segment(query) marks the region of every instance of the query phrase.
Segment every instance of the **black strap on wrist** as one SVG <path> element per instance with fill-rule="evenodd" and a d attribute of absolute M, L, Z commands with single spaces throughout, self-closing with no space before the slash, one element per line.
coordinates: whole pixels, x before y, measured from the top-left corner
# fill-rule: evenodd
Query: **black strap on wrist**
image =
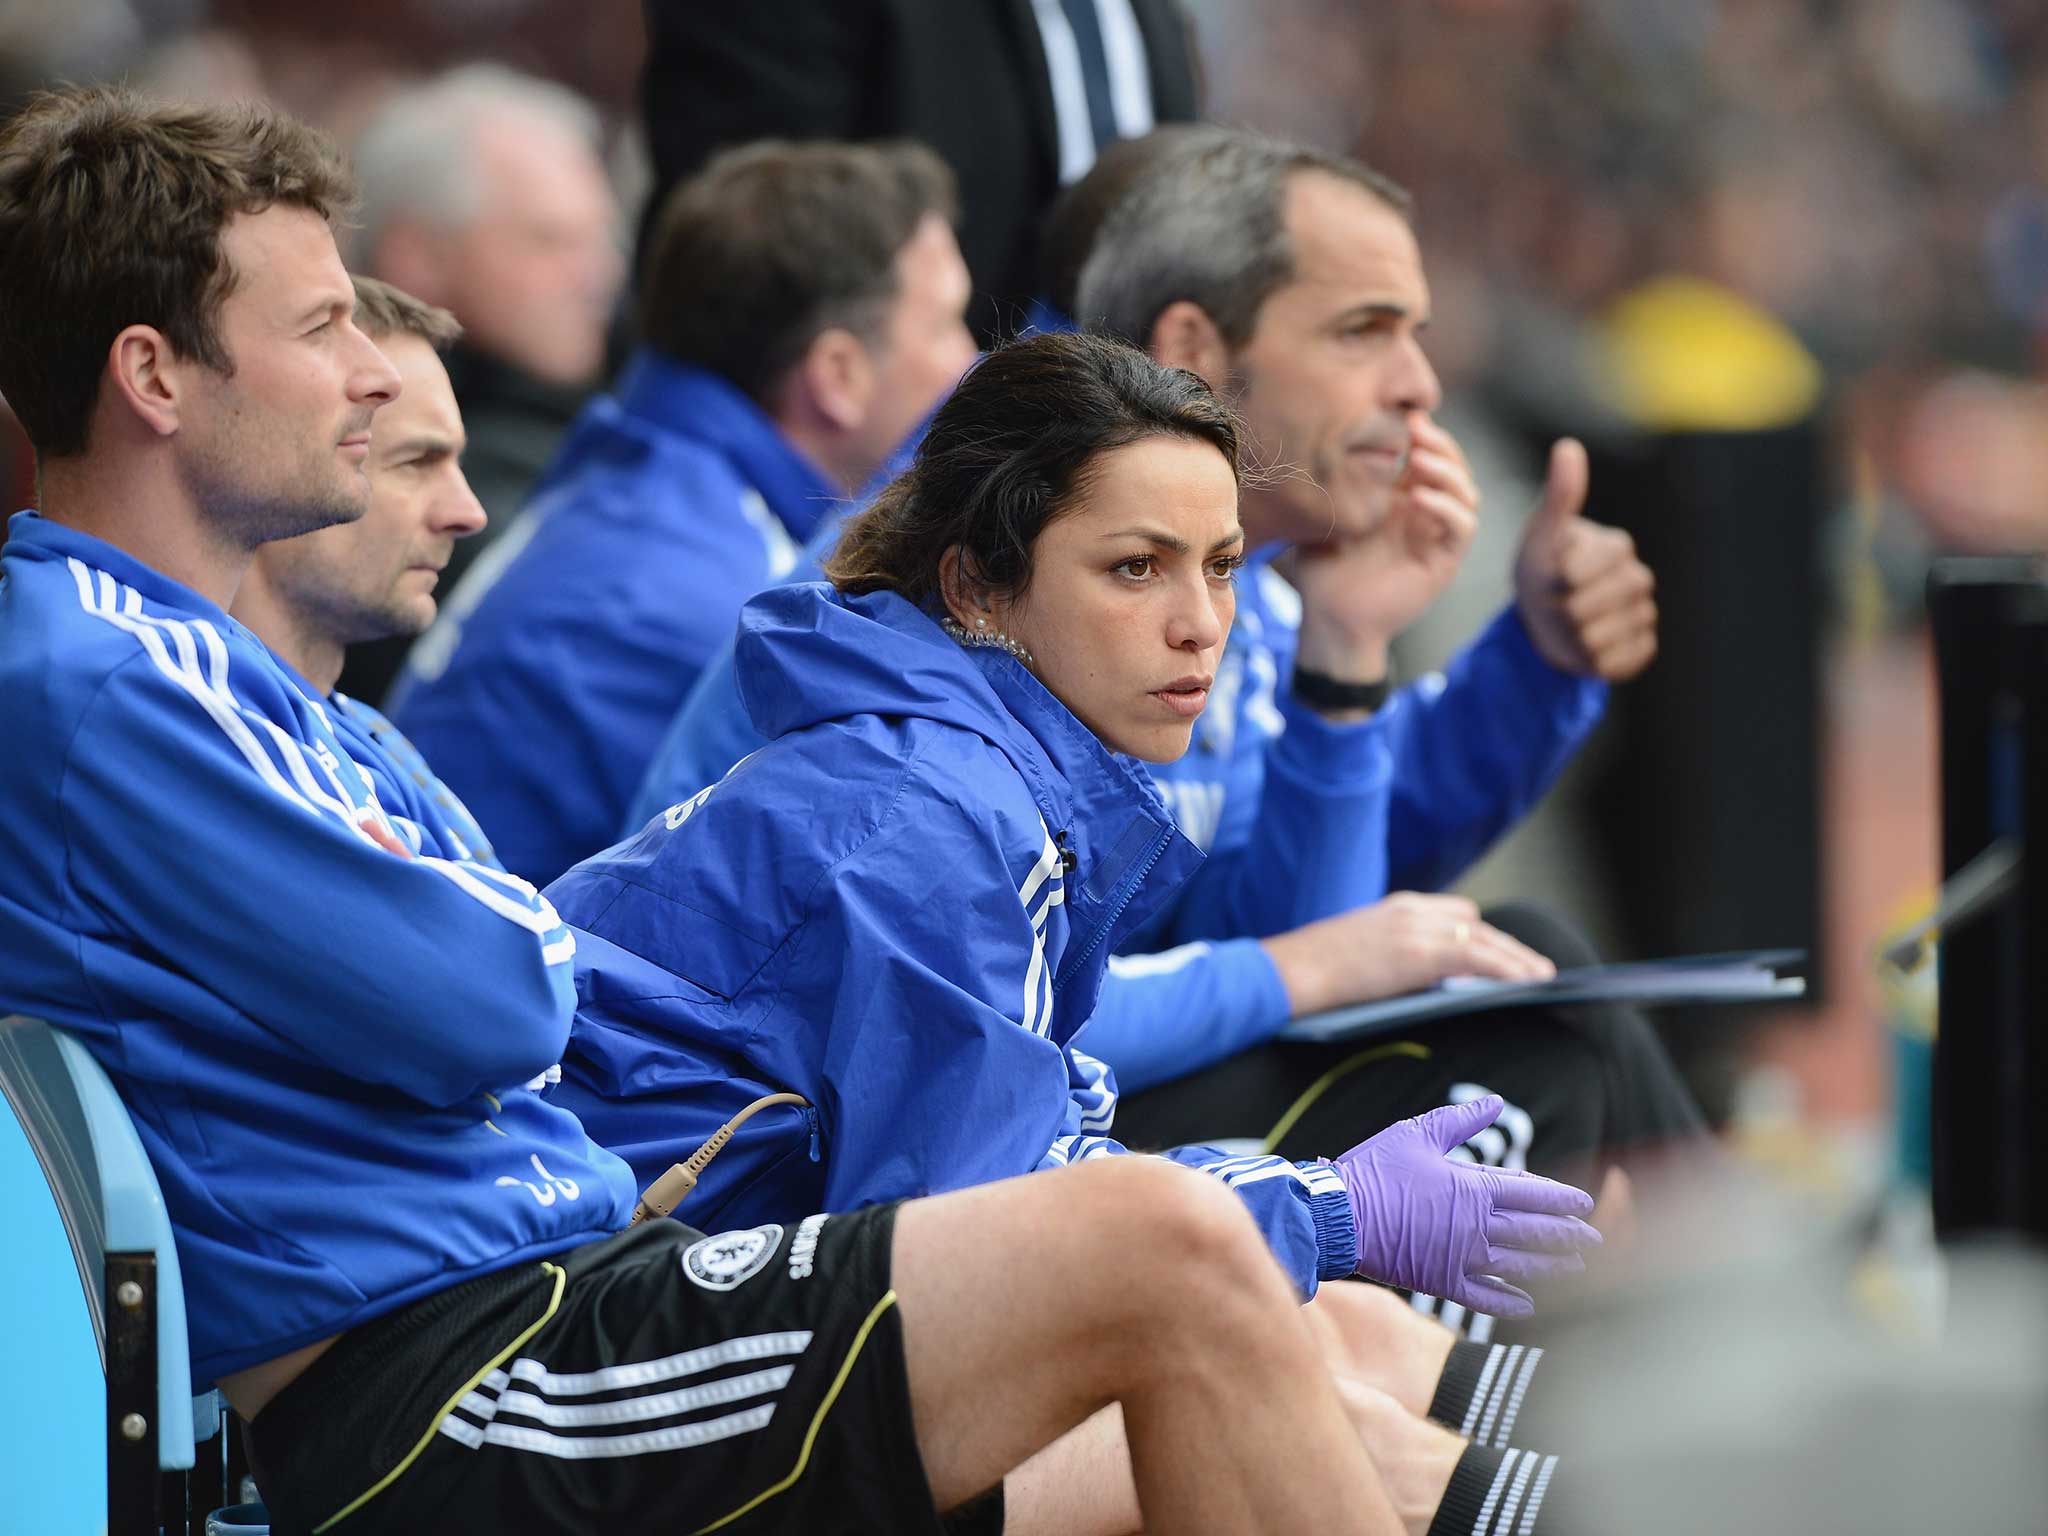
<path fill-rule="evenodd" d="M 1375 712 L 1385 704 L 1391 689 L 1391 677 L 1386 675 L 1374 682 L 1348 682 L 1297 665 L 1293 671 L 1292 694 L 1301 702 L 1320 712 L 1355 711 Z"/>

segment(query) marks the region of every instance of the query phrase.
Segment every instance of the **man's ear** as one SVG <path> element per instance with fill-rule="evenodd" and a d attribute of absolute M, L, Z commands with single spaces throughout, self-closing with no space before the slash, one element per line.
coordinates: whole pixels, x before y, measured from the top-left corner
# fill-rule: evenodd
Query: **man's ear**
<path fill-rule="evenodd" d="M 1194 372 L 1220 394 L 1229 377 L 1229 350 L 1213 319 L 1200 306 L 1189 300 L 1176 300 L 1163 309 L 1153 324 L 1148 349 L 1156 362 Z"/>
<path fill-rule="evenodd" d="M 866 344 L 844 327 L 828 327 L 815 336 L 792 370 L 793 380 L 802 392 L 810 411 L 841 433 L 855 432 L 863 425 L 871 409 L 877 384 L 875 364 Z"/>
<path fill-rule="evenodd" d="M 102 392 L 102 404 L 124 412 L 154 436 L 167 437 L 178 431 L 180 408 L 192 382 L 192 370 L 203 365 L 194 360 L 178 358 L 161 332 L 148 325 L 132 325 L 122 330 L 111 343 Z"/>

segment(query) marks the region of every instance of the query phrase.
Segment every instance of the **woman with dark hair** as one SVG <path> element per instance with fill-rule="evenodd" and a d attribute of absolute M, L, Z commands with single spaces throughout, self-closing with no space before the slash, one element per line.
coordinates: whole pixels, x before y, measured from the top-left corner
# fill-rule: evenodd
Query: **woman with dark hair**
<path fill-rule="evenodd" d="M 941 1190 L 1125 1150 L 1109 1138 L 1116 1088 L 1106 1068 L 1072 1047 L 1120 940 L 1200 863 L 1138 762 L 1168 762 L 1186 750 L 1234 612 L 1240 436 L 1236 419 L 1199 379 L 1107 339 L 1048 334 L 991 353 L 938 412 L 912 467 L 849 525 L 821 583 L 772 590 L 746 605 L 738 639 L 738 687 L 768 746 L 548 890 L 563 917 L 590 936 L 578 948 L 579 1015 L 557 1098 L 650 1183 L 760 1098 L 793 1095 L 748 1117 L 701 1176 L 684 1214 L 695 1226 L 773 1221 Z M 1444 1158 L 1500 1110 L 1495 1098 L 1402 1122 L 1329 1164 L 1183 1147 L 1165 1155 L 1223 1179 L 1245 1199 L 1298 1288 L 1357 1272 L 1510 1316 L 1530 1306 L 1513 1279 L 1577 1265 L 1590 1199 L 1549 1181 Z M 664 1209 L 692 1186 L 685 1176 L 652 1204 Z"/>

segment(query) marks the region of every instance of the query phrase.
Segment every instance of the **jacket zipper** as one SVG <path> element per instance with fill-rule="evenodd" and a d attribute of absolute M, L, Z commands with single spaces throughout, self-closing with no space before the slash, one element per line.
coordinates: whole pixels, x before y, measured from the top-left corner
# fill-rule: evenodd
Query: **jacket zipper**
<path fill-rule="evenodd" d="M 1158 840 L 1138 870 L 1136 878 L 1126 882 L 1121 898 L 1097 926 L 1092 937 L 1080 954 L 1064 965 L 1054 981 L 1055 990 L 1060 988 L 1100 945 L 1172 842 L 1174 832 L 1170 827 Z"/>

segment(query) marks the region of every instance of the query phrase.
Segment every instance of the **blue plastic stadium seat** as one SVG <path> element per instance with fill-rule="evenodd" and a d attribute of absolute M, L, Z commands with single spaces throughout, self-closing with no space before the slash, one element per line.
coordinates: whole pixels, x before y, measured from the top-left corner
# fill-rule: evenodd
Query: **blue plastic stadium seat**
<path fill-rule="evenodd" d="M 194 1468 L 199 1447 L 221 1431 L 221 1401 L 215 1393 L 191 1394 L 183 1289 L 176 1245 L 155 1175 L 129 1117 L 107 1075 L 79 1042 L 37 1019 L 0 1017 L 0 1086 L 55 1201 L 97 1345 L 108 1398 L 108 1530 L 118 1536 L 129 1530 L 184 1529 L 189 1512 L 160 1508 L 161 1472 L 179 1473 Z M 62 1252 L 20 1254 L 21 1263 L 63 1266 Z M 218 1466 L 194 1491 L 211 1491 L 219 1484 Z M 137 1296 L 133 1308 L 116 1299 L 109 1317 L 109 1294 Z"/>

